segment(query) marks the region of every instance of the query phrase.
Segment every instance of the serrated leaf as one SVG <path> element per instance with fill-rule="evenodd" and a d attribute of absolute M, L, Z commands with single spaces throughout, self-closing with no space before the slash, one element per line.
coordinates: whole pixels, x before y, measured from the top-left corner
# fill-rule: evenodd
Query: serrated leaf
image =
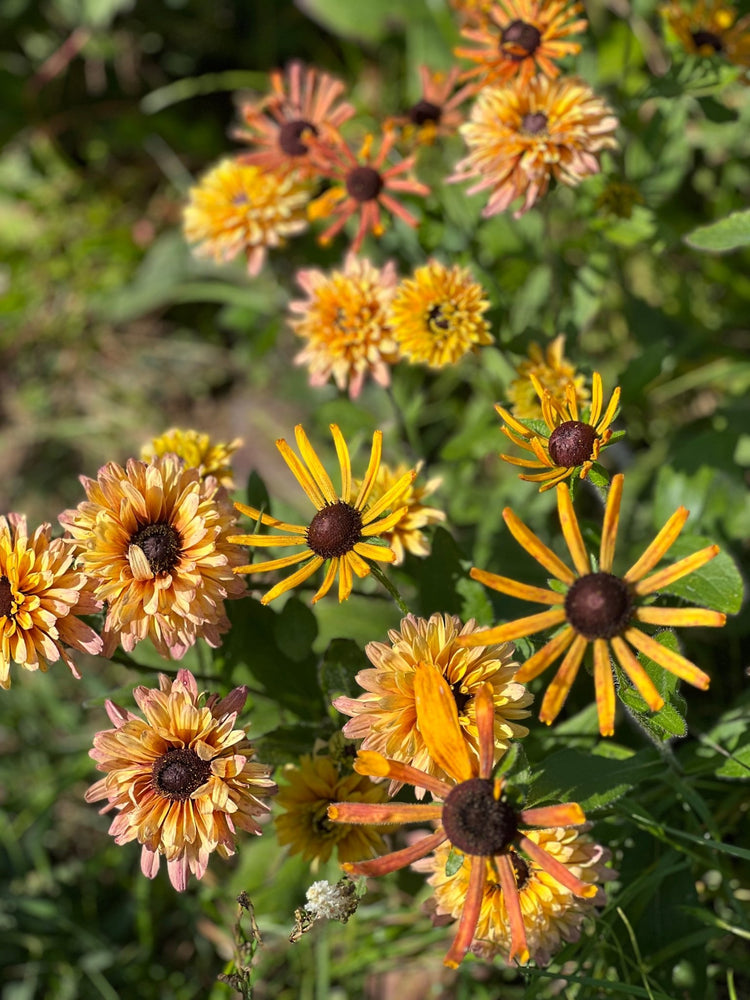
<path fill-rule="evenodd" d="M 709 225 L 697 228 L 685 236 L 684 240 L 687 244 L 695 249 L 716 253 L 725 253 L 745 246 L 750 245 L 750 209 L 732 213 L 723 219 Z"/>
<path fill-rule="evenodd" d="M 663 765 L 652 749 L 645 749 L 624 760 L 616 760 L 582 752 L 574 749 L 567 749 L 548 757 L 536 772 L 527 797 L 527 808 L 543 802 L 576 802 L 588 813 L 607 807 L 640 783 L 658 772 Z"/>
<path fill-rule="evenodd" d="M 730 555 L 722 549 L 718 555 L 698 570 L 662 588 L 661 593 L 669 593 L 683 598 L 691 603 L 729 614 L 736 614 L 741 609 L 744 595 L 743 580 L 737 567 Z M 698 535 L 683 535 L 677 539 L 669 551 L 670 560 L 675 561 L 712 544 L 713 540 L 707 537 Z"/>
<path fill-rule="evenodd" d="M 356 674 L 370 665 L 364 652 L 354 640 L 346 638 L 335 638 L 329 644 L 324 654 L 319 667 L 319 681 L 325 696 L 328 701 L 342 694 L 348 697 L 357 697 L 363 692 L 356 681 Z"/>
<path fill-rule="evenodd" d="M 638 723 L 653 738 L 660 742 L 685 736 L 687 729 L 684 714 L 687 705 L 678 690 L 679 679 L 673 674 L 641 653 L 638 657 L 639 661 L 664 700 L 664 706 L 656 712 L 652 712 L 645 701 L 635 688 L 617 663 L 615 663 L 615 672 L 617 680 L 617 691 L 619 699 L 635 718 Z M 665 630 L 655 636 L 655 641 L 666 648 L 679 653 L 677 638 L 671 630 Z"/>

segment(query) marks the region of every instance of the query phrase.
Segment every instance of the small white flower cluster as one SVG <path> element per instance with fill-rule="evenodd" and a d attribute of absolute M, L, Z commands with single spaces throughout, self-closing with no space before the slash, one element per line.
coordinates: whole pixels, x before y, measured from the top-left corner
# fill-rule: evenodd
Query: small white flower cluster
<path fill-rule="evenodd" d="M 338 920 L 344 923 L 355 913 L 358 905 L 358 896 L 356 883 L 347 878 L 343 878 L 334 885 L 324 880 L 313 883 L 308 889 L 306 894 L 307 902 L 305 909 L 316 919 L 326 918 Z"/>

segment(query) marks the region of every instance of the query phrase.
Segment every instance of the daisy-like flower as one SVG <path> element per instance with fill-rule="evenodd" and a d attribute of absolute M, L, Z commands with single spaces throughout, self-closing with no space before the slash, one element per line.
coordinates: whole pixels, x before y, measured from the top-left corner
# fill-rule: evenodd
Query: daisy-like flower
<path fill-rule="evenodd" d="M 381 207 L 410 226 L 416 227 L 419 221 L 396 200 L 394 192 L 424 196 L 429 195 L 429 188 L 410 175 L 415 159 L 414 154 L 391 166 L 386 166 L 386 161 L 396 141 L 396 130 L 388 129 L 383 134 L 378 152 L 373 154 L 374 135 L 368 134 L 356 156 L 343 142 L 331 146 L 316 142 L 311 151 L 313 159 L 320 172 L 334 182 L 332 186 L 309 204 L 308 213 L 310 220 L 315 221 L 333 216 L 334 221 L 319 237 L 320 245 L 327 245 L 342 229 L 350 217 L 359 214 L 359 223 L 351 248 L 352 253 L 358 253 L 368 231 L 378 238 L 385 231 L 381 218 Z"/>
<path fill-rule="evenodd" d="M 404 515 L 405 506 L 392 511 L 393 501 L 414 478 L 415 471 L 408 472 L 372 506 L 368 504 L 381 461 L 382 431 L 374 431 L 369 462 L 365 476 L 356 495 L 353 487 L 349 452 L 339 426 L 330 424 L 341 472 L 341 492 L 337 492 L 301 425 L 295 426 L 295 437 L 302 461 L 283 438 L 275 443 L 291 471 L 317 511 L 308 525 L 296 525 L 283 522 L 252 507 L 236 502 L 237 509 L 262 525 L 280 529 L 281 535 L 255 534 L 230 537 L 231 542 L 257 547 L 281 547 L 304 546 L 301 552 L 268 561 L 236 567 L 234 572 L 252 574 L 269 572 L 303 564 L 290 575 L 272 587 L 260 598 L 263 605 L 304 582 L 327 561 L 328 565 L 322 584 L 312 599 L 314 604 L 328 592 L 337 576 L 339 601 L 347 600 L 352 590 L 353 574 L 362 579 L 372 571 L 368 560 L 395 562 L 395 554 L 391 549 L 376 541 Z"/>
<path fill-rule="evenodd" d="M 603 149 L 616 147 L 615 131 L 619 122 L 608 105 L 583 82 L 574 78 L 550 79 L 538 76 L 526 84 L 517 80 L 506 87 L 485 87 L 472 107 L 469 121 L 459 128 L 469 148 L 469 154 L 459 162 L 450 180 L 454 182 L 476 179 L 468 194 L 490 190 L 489 200 L 483 211 L 485 218 L 504 211 L 519 197 L 524 200 L 514 214 L 517 219 L 533 206 L 546 192 L 552 178 L 568 186 L 574 186 L 600 169 L 598 155 Z"/>
<path fill-rule="evenodd" d="M 520 89 L 525 88 L 535 76 L 541 75 L 551 79 L 557 77 L 560 71 L 555 61 L 580 52 L 581 44 L 567 40 L 570 36 L 587 29 L 586 17 L 579 17 L 584 8 L 582 3 L 565 0 L 500 0 L 490 7 L 486 17 L 478 27 L 463 28 L 462 35 L 468 40 L 478 44 L 479 48 L 456 48 L 455 55 L 476 62 L 476 66 L 463 75 L 469 78 L 478 78 L 474 90 L 517 79 Z"/>
<path fill-rule="evenodd" d="M 385 844 L 379 830 L 333 823 L 327 816 L 328 805 L 336 801 L 381 803 L 386 801 L 387 795 L 383 786 L 373 783 L 370 778 L 353 772 L 344 773 L 330 757 L 322 755 L 314 756 L 306 755 L 301 758 L 299 766 L 288 764 L 283 771 L 285 782 L 280 788 L 276 802 L 285 811 L 275 817 L 278 844 L 289 845 L 290 854 L 301 854 L 303 859 L 312 863 L 313 870 L 330 858 L 335 849 L 341 862 L 368 857 L 383 851 Z"/>
<path fill-rule="evenodd" d="M 403 280 L 396 290 L 390 310 L 393 335 L 405 357 L 412 363 L 424 363 L 436 369 L 457 363 L 464 355 L 480 346 L 493 343 L 489 325 L 483 315 L 489 307 L 484 290 L 473 278 L 468 268 L 457 265 L 449 267 L 436 260 L 430 260 L 427 264 L 415 270 L 412 277 Z"/>
<path fill-rule="evenodd" d="M 80 477 L 88 499 L 58 518 L 75 540 L 79 565 L 89 580 L 95 597 L 108 606 L 103 632 L 103 655 L 110 656 L 119 642 L 130 653 L 137 643 L 149 637 L 161 655 L 179 660 L 200 636 L 215 648 L 230 625 L 224 610 L 224 600 L 244 596 L 246 586 L 232 573 L 242 554 L 228 541 L 228 534 L 235 526 L 235 515 L 225 489 L 212 477 L 202 478 L 198 468 L 185 467 L 176 455 L 169 453 L 148 463 L 130 459 L 125 469 L 112 461 L 100 469 L 97 480 Z"/>
<path fill-rule="evenodd" d="M 662 12 L 669 25 L 687 53 L 705 56 L 721 55 L 738 66 L 750 66 L 750 14 L 740 15 L 734 5 L 720 0 L 702 0 L 686 5 L 674 0 L 663 7 Z"/>
<path fill-rule="evenodd" d="M 343 270 L 335 270 L 329 274 L 317 269 L 300 270 L 297 274 L 297 281 L 307 295 L 307 299 L 292 301 L 289 306 L 290 312 L 298 317 L 290 320 L 290 325 L 296 334 L 306 341 L 305 347 L 295 356 L 294 363 L 308 366 L 311 386 L 322 386 L 332 377 L 340 390 L 348 390 L 350 397 L 356 400 L 368 375 L 383 387 L 390 385 L 391 366 L 398 360 L 398 347 L 392 336 L 388 311 L 397 282 L 395 265 L 390 261 L 381 270 L 350 252 L 346 258 Z"/>
<path fill-rule="evenodd" d="M 406 138 L 414 138 L 419 145 L 432 145 L 438 137 L 454 135 L 465 119 L 460 107 L 474 91 L 473 85 L 468 84 L 456 91 L 456 87 L 461 71 L 456 66 L 448 72 L 434 71 L 425 66 L 419 66 L 422 95 L 405 115 L 392 120 L 393 124 L 401 127 Z"/>
<path fill-rule="evenodd" d="M 489 11 L 497 0 L 450 0 L 451 6 L 464 23 L 483 23 L 488 19 Z"/>
<path fill-rule="evenodd" d="M 565 588 L 563 592 L 531 586 L 474 567 L 470 576 L 499 592 L 547 606 L 551 609 L 459 639 L 461 646 L 509 641 L 561 626 L 552 639 L 526 661 L 515 677 L 523 683 L 533 680 L 564 654 L 564 659 L 546 693 L 539 714 L 540 720 L 551 725 L 562 707 L 590 643 L 593 648 L 594 679 L 600 731 L 604 737 L 614 734 L 615 695 L 611 664 L 612 654 L 653 712 L 663 707 L 664 701 L 630 646 L 678 677 L 705 691 L 711 678 L 683 656 L 665 647 L 638 627 L 638 623 L 657 626 L 723 626 L 727 617 L 723 613 L 703 608 L 660 607 L 646 603 L 650 595 L 702 567 L 719 553 L 718 545 L 710 545 L 661 570 L 650 573 L 672 546 L 689 516 L 687 508 L 679 507 L 639 558 L 621 578 L 612 572 L 624 475 L 619 474 L 613 477 L 606 503 L 597 571 L 592 571 L 591 557 L 585 546 L 566 484 L 557 485 L 557 501 L 561 528 L 575 568 L 571 570 L 507 507 L 502 514 L 514 538 Z"/>
<path fill-rule="evenodd" d="M 260 272 L 268 249 L 284 246 L 287 238 L 298 234 L 307 228 L 306 210 L 310 194 L 309 185 L 296 174 L 285 174 L 261 170 L 258 166 L 245 165 L 234 159 L 225 159 L 207 173 L 189 192 L 189 201 L 183 212 L 184 234 L 196 258 L 212 258 L 218 263 L 227 263 L 242 253 L 246 256 L 248 273 L 254 276 Z"/>
<path fill-rule="evenodd" d="M 538 966 L 546 966 L 565 943 L 579 940 L 582 921 L 606 902 L 605 893 L 600 887 L 592 898 L 576 896 L 534 861 L 524 859 L 519 852 L 511 851 L 511 864 L 517 889 L 530 959 Z M 528 830 L 526 837 L 553 857 L 582 882 L 594 885 L 617 878 L 617 873 L 607 866 L 612 854 L 579 829 L 558 827 L 550 829 Z M 412 865 L 416 870 L 432 873 L 428 881 L 435 893 L 427 903 L 426 909 L 436 923 L 448 916 L 459 919 L 465 905 L 469 884 L 470 859 L 454 848 L 452 859 L 450 846 L 444 843 L 429 857 Z M 471 950 L 482 958 L 490 959 L 499 953 L 506 957 L 512 947 L 511 930 L 506 900 L 492 862 L 487 861 L 487 873 L 478 921 Z"/>
<path fill-rule="evenodd" d="M 192 429 L 181 429 L 174 426 L 141 447 L 141 458 L 147 462 L 154 458 L 171 452 L 183 460 L 186 466 L 198 468 L 202 477 L 212 476 L 224 487 L 231 490 L 235 486 L 232 476 L 231 455 L 243 445 L 242 438 L 236 438 L 229 443 L 212 441 L 209 435 Z"/>
<path fill-rule="evenodd" d="M 376 751 L 390 758 L 415 767 L 440 780 L 446 780 L 449 774 L 433 755 L 420 721 L 417 681 L 421 663 L 437 668 L 445 680 L 455 705 L 460 733 L 472 760 L 478 761 L 480 752 L 477 713 L 477 694 L 485 685 L 491 693 L 494 712 L 492 761 L 496 763 L 508 749 L 511 740 L 527 736 L 528 730 L 517 721 L 528 717 L 532 695 L 514 679 L 518 668 L 511 643 L 491 644 L 467 650 L 459 645 L 459 637 L 472 635 L 479 630 L 473 619 L 463 624 L 458 616 L 436 613 L 427 620 L 408 615 L 400 622 L 400 629 L 388 631 L 389 643 L 371 642 L 366 647 L 366 654 L 374 668 L 361 671 L 355 679 L 366 692 L 357 698 L 339 697 L 333 706 L 343 714 L 352 716 L 343 729 L 345 737 L 362 740 L 361 749 Z M 397 779 L 389 787 L 393 795 L 401 785 Z"/>
<path fill-rule="evenodd" d="M 436 490 L 442 481 L 438 476 L 421 485 L 416 485 L 416 481 L 405 486 L 402 492 L 392 500 L 393 507 L 406 507 L 403 517 L 388 531 L 383 533 L 383 537 L 395 554 L 394 566 L 402 564 L 407 551 L 418 557 L 427 557 L 430 553 L 430 543 L 421 529 L 445 520 L 446 514 L 437 508 L 426 506 L 422 501 Z M 382 462 L 372 489 L 370 501 L 375 502 L 388 492 L 396 482 L 401 481 L 408 470 L 408 466 L 401 464 L 394 469 Z M 416 465 L 415 474 L 419 475 L 422 463 Z M 355 487 L 359 488 L 361 482 L 355 479 Z"/>
<path fill-rule="evenodd" d="M 528 858 L 568 891 L 583 898 L 593 898 L 598 888 L 577 877 L 566 865 L 528 835 L 527 826 L 549 828 L 582 826 L 586 818 L 576 802 L 517 811 L 503 795 L 503 779 L 492 779 L 494 752 L 494 708 L 491 684 L 482 685 L 475 698 L 480 759 L 471 754 L 459 724 L 457 707 L 449 685 L 437 667 L 423 662 L 415 671 L 415 689 L 419 712 L 419 725 L 432 756 L 451 780 L 439 780 L 432 775 L 372 751 L 360 751 L 354 768 L 360 773 L 426 788 L 440 802 L 404 804 L 396 801 L 383 805 L 336 803 L 329 808 L 329 817 L 337 822 L 392 824 L 436 822 L 438 829 L 403 849 L 373 860 L 342 865 L 347 872 L 370 876 L 384 875 L 425 857 L 445 842 L 468 857 L 468 886 L 456 935 L 444 961 L 450 967 L 457 967 L 471 946 L 481 913 L 489 869 L 503 890 L 510 929 L 510 961 L 517 956 L 524 963 L 529 957 L 526 932 L 513 865 L 513 856 Z"/>
<path fill-rule="evenodd" d="M 312 137 L 326 140 L 356 113 L 353 105 L 341 99 L 345 89 L 341 81 L 312 67 L 305 68 L 303 64 L 296 60 L 288 66 L 286 73 L 276 70 L 270 74 L 271 91 L 259 101 L 242 104 L 241 111 L 246 127 L 235 130 L 232 137 L 258 147 L 257 151 L 238 156 L 240 162 L 267 170 L 283 172 L 295 171 L 301 176 L 309 176 L 317 172 L 310 160 L 308 139 Z"/>
<path fill-rule="evenodd" d="M 88 788 L 86 802 L 108 801 L 100 812 L 118 811 L 109 829 L 118 846 L 136 840 L 142 845 L 141 870 L 149 879 L 156 876 L 162 854 L 166 858 L 170 881 L 178 892 L 186 889 L 190 872 L 201 880 L 213 850 L 225 859 L 234 854 L 237 828 L 258 836 L 262 832 L 257 819 L 270 810 L 261 800 L 277 791 L 268 767 L 252 760 L 255 751 L 242 728 L 235 728 L 238 713 L 244 706 L 248 688 L 239 686 L 221 701 L 217 695 L 199 695 L 194 675 L 183 668 L 174 679 L 160 674 L 159 690 L 138 686 L 133 695 L 146 720 L 106 700 L 106 711 L 115 728 L 96 733 L 90 755 L 107 775 Z"/>
<path fill-rule="evenodd" d="M 567 384 L 565 403 L 560 403 L 541 385 L 532 373 L 530 379 L 541 401 L 542 415 L 549 431 L 547 435 L 531 430 L 514 418 L 510 412 L 499 405 L 494 408 L 505 422 L 501 430 L 511 442 L 531 453 L 534 457 L 517 457 L 501 454 L 503 460 L 518 467 L 543 470 L 530 474 L 520 473 L 519 478 L 526 481 L 540 483 L 540 493 L 573 475 L 580 468 L 579 478 L 584 479 L 612 436 L 611 426 L 616 414 L 620 396 L 620 387 L 614 390 L 607 408 L 603 412 L 603 390 L 600 373 L 594 372 L 592 382 L 592 401 L 590 412 L 585 420 L 579 419 L 575 385 L 571 382 Z"/>
<path fill-rule="evenodd" d="M 29 537 L 26 519 L 23 515 L 11 513 L 0 517 L 0 688 L 7 689 L 11 687 L 10 666 L 14 662 L 28 671 L 46 671 L 49 665 L 62 659 L 77 679 L 80 675 L 68 650 L 72 649 L 97 654 L 102 651 L 102 639 L 77 616 L 95 613 L 99 607 L 91 592 L 85 575 L 72 567 L 74 554 L 69 541 L 51 538 L 51 524 L 42 524 Z"/>
<path fill-rule="evenodd" d="M 585 377 L 577 372 L 574 366 L 564 357 L 565 339 L 561 333 L 551 341 L 545 349 L 533 341 L 528 348 L 528 358 L 520 362 L 516 369 L 518 377 L 511 382 L 507 390 L 511 413 L 519 420 L 541 420 L 543 416 L 540 398 L 530 377 L 534 375 L 538 383 L 555 399 L 561 403 L 565 402 L 569 383 L 573 384 L 575 390 L 577 406 L 584 407 L 589 399 L 589 392 L 585 385 Z"/>

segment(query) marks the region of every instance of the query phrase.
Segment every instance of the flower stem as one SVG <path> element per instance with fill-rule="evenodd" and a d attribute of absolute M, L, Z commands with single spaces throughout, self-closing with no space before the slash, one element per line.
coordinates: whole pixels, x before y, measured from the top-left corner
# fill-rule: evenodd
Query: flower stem
<path fill-rule="evenodd" d="M 410 614 L 410 610 L 403 600 L 398 590 L 386 576 L 377 564 L 370 562 L 371 571 L 373 575 L 385 588 L 389 593 L 398 607 L 404 615 Z"/>

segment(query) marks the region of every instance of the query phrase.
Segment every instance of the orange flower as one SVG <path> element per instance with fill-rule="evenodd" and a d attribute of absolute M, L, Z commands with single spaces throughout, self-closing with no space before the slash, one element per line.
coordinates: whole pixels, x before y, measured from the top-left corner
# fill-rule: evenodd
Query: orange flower
<path fill-rule="evenodd" d="M 553 79 L 561 72 L 555 62 L 568 55 L 578 54 L 581 45 L 567 40 L 569 36 L 586 29 L 587 23 L 585 17 L 578 17 L 583 11 L 583 4 L 566 0 L 500 0 L 491 6 L 477 28 L 464 28 L 461 33 L 467 40 L 478 43 L 479 48 L 456 48 L 455 55 L 474 61 L 478 65 L 464 74 L 467 78 L 476 77 L 475 92 L 486 86 L 517 80 L 522 90 L 537 74 Z"/>
<path fill-rule="evenodd" d="M 452 780 L 445 782 L 413 767 L 386 758 L 374 751 L 360 751 L 354 769 L 373 777 L 382 777 L 424 788 L 442 802 L 411 804 L 393 802 L 383 805 L 336 803 L 329 808 L 329 817 L 336 822 L 379 824 L 438 823 L 435 832 L 418 840 L 406 848 L 373 860 L 343 865 L 345 872 L 371 876 L 384 875 L 423 858 L 447 841 L 464 856 L 464 863 L 469 865 L 468 886 L 456 936 L 443 962 L 454 969 L 460 964 L 474 940 L 490 869 L 503 892 L 510 931 L 510 961 L 517 955 L 522 962 L 528 961 L 529 953 L 524 922 L 513 865 L 513 856 L 522 853 L 577 897 L 590 898 L 596 894 L 596 886 L 583 881 L 527 834 L 523 826 L 562 827 L 581 826 L 586 819 L 578 803 L 569 803 L 516 811 L 505 796 L 503 779 L 492 779 L 494 748 L 494 705 L 491 685 L 483 685 L 475 697 L 480 759 L 471 756 L 459 725 L 457 708 L 449 685 L 435 665 L 419 664 L 414 675 L 420 728 L 434 758 Z"/>
<path fill-rule="evenodd" d="M 419 66 L 422 93 L 420 98 L 408 111 L 405 115 L 392 119 L 392 124 L 401 127 L 406 138 L 414 138 L 419 145 L 431 145 L 439 137 L 454 135 L 465 118 L 460 108 L 475 89 L 470 83 L 456 91 L 456 86 L 461 70 L 456 66 L 448 72 L 432 71 L 427 66 Z"/>
<path fill-rule="evenodd" d="M 359 213 L 359 224 L 350 250 L 357 254 L 368 231 L 378 238 L 384 231 L 380 211 L 381 207 L 410 226 L 416 227 L 419 221 L 394 198 L 394 191 L 422 196 L 429 194 L 429 188 L 409 175 L 416 157 L 411 156 L 394 165 L 384 168 L 388 155 L 396 142 L 396 131 L 391 129 L 383 133 L 378 154 L 372 155 L 373 135 L 368 135 L 356 156 L 343 142 L 328 147 L 323 143 L 315 143 L 311 155 L 321 173 L 334 181 L 333 186 L 311 202 L 308 208 L 308 217 L 313 221 L 333 216 L 334 220 L 318 239 L 325 246 L 340 232 L 350 217 Z"/>
<path fill-rule="evenodd" d="M 106 775 L 88 789 L 86 802 L 108 801 L 101 811 L 118 810 L 109 830 L 118 845 L 135 840 L 142 844 L 141 867 L 143 874 L 154 879 L 164 854 L 171 882 L 177 891 L 185 890 L 191 871 L 200 880 L 206 872 L 209 856 L 215 849 L 224 859 L 234 854 L 237 828 L 259 836 L 258 817 L 270 810 L 261 800 L 277 791 L 268 767 L 252 760 L 255 751 L 245 737 L 245 730 L 233 728 L 247 697 L 247 687 L 238 687 L 222 700 L 211 694 L 204 704 L 193 675 L 183 668 L 174 679 L 160 674 L 158 690 L 138 686 L 133 695 L 147 721 L 107 700 L 104 705 L 115 728 L 97 733 L 90 755 Z"/>
<path fill-rule="evenodd" d="M 732 4 L 717 0 L 699 0 L 688 5 L 688 10 L 677 0 L 673 0 L 664 6 L 662 12 L 675 35 L 688 53 L 704 56 L 722 55 L 729 61 L 740 66 L 750 66 L 750 14 L 740 15 Z"/>
<path fill-rule="evenodd" d="M 309 157 L 309 137 L 332 141 L 341 125 L 355 114 L 354 106 L 340 99 L 345 89 L 342 82 L 329 75 L 295 60 L 288 67 L 284 75 L 279 69 L 271 73 L 271 92 L 258 102 L 242 104 L 241 111 L 247 128 L 235 129 L 232 137 L 259 147 L 258 151 L 240 155 L 237 161 L 266 170 L 284 172 L 296 171 L 298 175 L 307 177 L 317 172 Z"/>
<path fill-rule="evenodd" d="M 565 337 L 561 334 L 556 337 L 544 349 L 533 341 L 528 348 L 528 358 L 523 360 L 516 366 L 517 378 L 510 383 L 507 394 L 513 416 L 520 420 L 543 419 L 540 399 L 529 376 L 533 375 L 544 390 L 560 403 L 566 403 L 569 382 L 574 385 L 577 406 L 584 406 L 589 400 L 589 392 L 585 385 L 585 379 L 564 356 Z"/>
<path fill-rule="evenodd" d="M 664 626 L 724 626 L 726 615 L 709 609 L 660 607 L 647 604 L 644 599 L 706 564 L 720 552 L 713 544 L 661 570 L 650 573 L 675 542 L 690 513 L 680 506 L 640 557 L 621 578 L 612 572 L 624 475 L 613 477 L 606 505 L 597 571 L 592 571 L 591 557 L 585 546 L 566 484 L 557 485 L 557 501 L 561 528 L 576 571 L 570 569 L 507 507 L 502 514 L 514 538 L 563 586 L 557 590 L 538 588 L 473 567 L 470 576 L 499 592 L 547 606 L 551 609 L 458 639 L 459 644 L 469 647 L 490 642 L 510 641 L 561 626 L 565 626 L 525 662 L 515 678 L 522 682 L 532 681 L 564 654 L 563 662 L 544 696 L 539 718 L 549 725 L 557 717 L 571 688 L 589 644 L 593 646 L 594 676 L 600 731 L 604 737 L 614 734 L 615 693 L 610 659 L 612 653 L 653 712 L 663 707 L 663 699 L 630 647 L 636 649 L 678 677 L 704 690 L 709 686 L 709 677 L 683 656 L 667 648 L 637 627 L 636 623 Z"/>
<path fill-rule="evenodd" d="M 482 215 L 488 217 L 506 210 L 518 197 L 524 199 L 514 216 L 520 217 L 547 191 L 551 178 L 572 187 L 600 169 L 598 155 L 603 149 L 616 147 L 614 133 L 619 123 L 607 104 L 582 81 L 571 78 L 556 80 L 538 77 L 525 84 L 520 78 L 505 87 L 488 87 L 482 90 L 471 111 L 470 120 L 459 129 L 469 148 L 469 154 L 459 162 L 450 180 L 454 182 L 477 179 L 468 194 L 489 190 L 490 196 Z"/>

